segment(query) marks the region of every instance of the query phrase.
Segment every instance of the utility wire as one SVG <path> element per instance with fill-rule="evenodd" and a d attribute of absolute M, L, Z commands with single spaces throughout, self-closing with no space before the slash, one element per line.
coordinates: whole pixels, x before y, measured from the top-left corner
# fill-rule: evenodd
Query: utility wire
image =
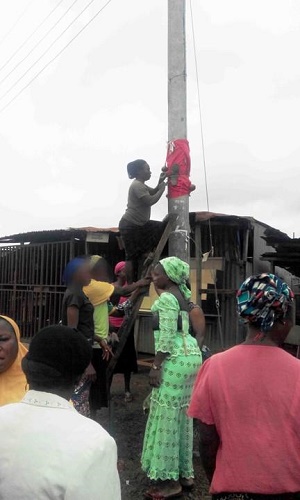
<path fill-rule="evenodd" d="M 0 113 L 1 113 L 13 102 L 17 99 L 20 95 L 24 91 L 30 86 L 32 82 L 36 80 L 40 74 L 56 60 L 71 44 L 98 16 L 111 2 L 113 0 L 108 0 L 96 13 L 80 30 L 49 62 L 25 85 L 7 104 L 0 109 Z"/>
<path fill-rule="evenodd" d="M 12 32 L 19 22 L 24 16 L 30 7 L 34 0 L 30 0 L 27 5 L 16 20 L 11 27 L 6 33 L 0 40 L 0 45 L 4 44 L 3 43 L 8 37 Z"/>
<path fill-rule="evenodd" d="M 34 30 L 22 43 L 13 53 L 5 62 L 0 68 L 1 72 L 12 60 L 20 51 L 45 23 L 57 9 L 61 4 L 61 3 L 66 0 L 60 0 L 58 3 L 48 14 L 40 23 Z"/>
<path fill-rule="evenodd" d="M 207 206 L 207 211 L 210 212 L 208 180 L 206 160 L 205 147 L 204 135 L 203 128 L 202 109 L 202 105 L 200 91 L 199 72 L 198 67 L 198 60 L 196 46 L 196 41 L 194 25 L 194 18 L 193 13 L 192 0 L 190 0 L 189 3 L 190 7 L 191 19 L 193 46 L 194 57 L 196 77 L 197 87 L 198 107 L 200 123 L 202 153 L 204 173 L 205 183 L 206 200 Z M 216 277 L 214 274 L 214 287 L 215 303 L 217 314 L 218 326 L 220 337 L 221 347 L 224 348 L 224 339 L 222 326 L 221 319 L 220 308 L 220 304 L 216 282 Z M 210 252 L 213 258 L 214 254 L 214 249 L 212 231 L 211 222 L 210 217 L 208 217 L 209 237 L 211 249 Z"/>
<path fill-rule="evenodd" d="M 54 24 L 46 33 L 32 48 L 23 59 L 20 60 L 11 70 L 8 74 L 0 80 L 0 84 L 1 84 L 20 66 L 32 53 L 45 39 L 56 27 L 60 22 L 68 13 L 77 2 L 79 0 L 74 0 L 73 2 Z M 4 96 L 5 97 L 10 91 L 20 80 L 20 79 L 0 98 L 0 102 Z M 22 75 L 21 79 L 25 76 L 26 72 Z"/>
<path fill-rule="evenodd" d="M 0 103 L 16 86 L 39 62 L 49 51 L 55 44 L 66 32 L 78 19 L 88 8 L 95 0 L 90 0 L 90 1 L 85 7 L 69 24 L 52 42 L 47 48 L 38 58 L 14 83 L 0 98 Z M 78 0 L 74 0 L 70 7 L 69 7 L 67 12 L 69 11 Z M 65 12 L 62 17 L 66 16 L 66 12 Z"/>
<path fill-rule="evenodd" d="M 192 4 L 192 0 L 190 0 L 191 24 L 192 28 L 193 48 L 195 67 L 197 87 L 198 109 L 199 113 L 200 125 L 201 138 L 202 152 L 204 172 L 205 182 L 206 200 L 208 213 L 210 210 L 209 197 L 208 184 L 208 180 L 206 163 L 206 159 L 204 141 L 203 125 L 202 112 L 202 107 L 201 103 L 200 90 L 199 77 L 198 62 L 196 46 L 195 35 L 194 24 Z M 211 243 L 212 246 L 212 240 Z"/>

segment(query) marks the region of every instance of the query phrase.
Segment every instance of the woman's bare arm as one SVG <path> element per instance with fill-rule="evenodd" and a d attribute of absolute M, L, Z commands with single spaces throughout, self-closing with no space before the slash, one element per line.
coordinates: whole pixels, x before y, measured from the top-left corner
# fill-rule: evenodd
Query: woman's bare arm
<path fill-rule="evenodd" d="M 166 187 L 166 184 L 162 182 L 157 188 L 157 189 L 154 194 L 145 194 L 141 199 L 144 204 L 148 206 L 151 206 L 158 202 L 162 195 Z"/>
<path fill-rule="evenodd" d="M 69 306 L 68 308 L 67 306 L 67 326 L 69 326 L 71 328 L 75 328 L 75 330 L 78 326 L 79 318 L 79 311 L 77 307 L 73 306 Z"/>
<path fill-rule="evenodd" d="M 79 320 L 79 311 L 77 307 L 73 306 L 69 306 L 67 309 L 67 322 L 69 327 L 72 328 L 77 329 Z M 96 372 L 90 362 L 85 372 L 85 374 L 89 379 L 93 381 L 97 379 Z"/>
<path fill-rule="evenodd" d="M 114 285 L 114 291 L 113 296 L 117 295 L 118 296 L 126 297 L 130 296 L 133 292 L 140 288 L 148 287 L 150 284 L 151 279 L 149 278 L 144 278 L 140 280 L 131 284 L 126 285 L 122 287 L 118 286 L 119 285 Z"/>
<path fill-rule="evenodd" d="M 203 467 L 210 483 L 211 483 L 215 471 L 216 463 L 216 459 L 217 453 L 220 443 L 220 439 L 216 429 L 215 425 L 208 425 L 198 420 L 200 428 L 200 455 L 202 462 Z"/>
<path fill-rule="evenodd" d="M 164 172 L 163 171 L 160 175 L 158 183 L 156 187 L 154 188 L 150 188 L 152 187 L 147 186 L 149 190 L 150 195 L 154 195 L 155 194 L 159 191 L 161 184 L 165 181 L 166 177 L 166 173 Z"/>
<path fill-rule="evenodd" d="M 159 387 L 161 382 L 161 368 L 162 364 L 164 361 L 169 355 L 169 353 L 161 352 L 157 352 L 156 356 L 155 356 L 153 364 L 149 374 L 149 382 L 150 386 L 155 387 Z"/>
<path fill-rule="evenodd" d="M 197 306 L 191 309 L 189 314 L 192 327 L 194 332 L 200 349 L 203 347 L 205 335 L 205 317 L 203 312 L 201 308 Z"/>

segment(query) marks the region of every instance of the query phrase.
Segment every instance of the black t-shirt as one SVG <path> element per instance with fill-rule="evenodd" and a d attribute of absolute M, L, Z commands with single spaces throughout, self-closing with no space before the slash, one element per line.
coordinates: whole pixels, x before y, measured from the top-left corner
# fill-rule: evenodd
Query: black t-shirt
<path fill-rule="evenodd" d="M 78 308 L 79 312 L 79 316 L 77 329 L 92 343 L 94 336 L 94 322 L 93 318 L 94 308 L 88 298 L 80 288 L 71 287 L 66 290 L 64 295 L 62 307 L 62 323 L 67 326 L 67 308 L 71 306 Z"/>

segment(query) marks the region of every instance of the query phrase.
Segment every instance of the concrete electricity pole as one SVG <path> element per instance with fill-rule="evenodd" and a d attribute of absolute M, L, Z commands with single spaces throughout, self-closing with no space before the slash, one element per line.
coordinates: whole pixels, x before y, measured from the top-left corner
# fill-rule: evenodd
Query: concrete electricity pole
<path fill-rule="evenodd" d="M 168 0 L 168 140 L 183 139 L 187 139 L 187 101 L 186 78 L 186 45 L 185 22 L 185 0 Z M 185 195 L 177 198 L 169 198 L 168 207 L 169 214 L 178 214 L 178 221 L 177 230 L 170 235 L 169 244 L 169 256 L 174 255 L 189 263 L 189 240 L 188 238 L 190 230 L 189 225 L 189 196 Z"/>

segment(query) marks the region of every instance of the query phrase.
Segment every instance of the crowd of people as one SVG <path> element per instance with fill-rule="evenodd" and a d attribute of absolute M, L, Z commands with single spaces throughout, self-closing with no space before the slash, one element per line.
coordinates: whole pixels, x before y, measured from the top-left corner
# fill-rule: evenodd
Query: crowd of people
<path fill-rule="evenodd" d="M 152 307 L 155 354 L 149 377 L 151 393 L 144 404 L 148 417 L 141 453 L 141 467 L 153 484 L 144 494 L 145 498 L 156 500 L 175 498 L 194 486 L 193 449 L 193 420 L 197 419 L 200 431 L 200 455 L 214 500 L 288 500 L 300 498 L 300 432 L 298 422 L 300 411 L 300 362 L 281 348 L 293 324 L 294 295 L 289 286 L 272 273 L 248 277 L 237 292 L 237 310 L 242 322 L 248 325 L 248 333 L 243 343 L 211 357 L 203 362 L 202 355 L 205 321 L 202 309 L 191 301 L 189 265 L 176 257 L 170 256 L 161 260 L 152 270 L 151 278 L 158 296 Z M 133 267 L 124 261 L 116 264 L 114 282 L 108 281 L 106 260 L 98 255 L 74 258 L 66 267 L 64 277 L 66 287 L 62 307 L 62 324 L 45 327 L 32 338 L 28 351 L 21 342 L 19 328 L 11 318 L 0 316 L 0 415 L 1 441 L 0 496 L 2 500 L 60 499 L 71 500 L 121 500 L 121 491 L 117 463 L 117 447 L 115 441 L 97 422 L 97 409 L 107 405 L 111 381 L 106 378 L 107 365 L 114 353 L 124 318 L 124 305 L 129 297 L 150 283 L 150 279 L 132 280 Z M 129 405 L 132 398 L 130 387 L 131 374 L 138 369 L 132 331 L 114 371 L 124 374 L 124 399 Z M 144 185 L 150 174 L 149 166 L 139 159 L 128 169 L 131 177 L 135 178 L 131 195 L 146 200 L 147 207 L 162 194 L 164 188 L 160 186 L 146 193 L 137 183 Z M 129 217 L 122 227 L 123 236 L 137 230 L 138 223 Z M 128 251 L 127 262 L 138 254 Z"/>
<path fill-rule="evenodd" d="M 249 325 L 247 338 L 242 344 L 212 356 L 202 365 L 201 349 L 204 335 L 193 336 L 191 326 L 195 306 L 190 301 L 189 266 L 174 256 L 160 261 L 151 274 L 158 297 L 152 308 L 156 355 L 148 377 L 152 389 L 148 404 L 149 412 L 141 458 L 142 468 L 155 484 L 145 494 L 145 498 L 174 498 L 193 486 L 193 419 L 198 419 L 200 427 L 200 450 L 204 469 L 211 484 L 212 497 L 216 500 L 260 500 L 267 498 L 275 500 L 300 498 L 300 433 L 298 423 L 300 408 L 300 365 L 298 360 L 280 348 L 293 324 L 293 292 L 276 275 L 266 274 L 251 277 L 243 283 L 237 295 L 237 305 L 240 318 Z M 0 470 L 0 497 L 4 499 L 50 498 L 97 499 L 117 500 L 120 496 L 120 485 L 117 468 L 117 452 L 115 442 L 98 423 L 89 418 L 90 391 L 98 372 L 94 367 L 99 359 L 106 360 L 106 339 L 99 335 L 100 358 L 93 356 L 93 342 L 97 336 L 88 329 L 95 311 L 83 289 L 89 286 L 87 261 L 81 258 L 67 267 L 69 283 L 65 296 L 66 322 L 74 321 L 71 326 L 57 325 L 44 328 L 33 338 L 28 352 L 21 342 L 19 328 L 13 320 L 4 316 L 0 316 L 0 424 L 2 432 L 2 462 Z M 124 280 L 115 284 L 124 292 Z M 116 267 L 118 272 L 125 267 L 123 263 Z M 111 288 L 107 291 L 106 302 L 112 293 Z M 103 322 L 108 332 L 110 322 Z"/>

